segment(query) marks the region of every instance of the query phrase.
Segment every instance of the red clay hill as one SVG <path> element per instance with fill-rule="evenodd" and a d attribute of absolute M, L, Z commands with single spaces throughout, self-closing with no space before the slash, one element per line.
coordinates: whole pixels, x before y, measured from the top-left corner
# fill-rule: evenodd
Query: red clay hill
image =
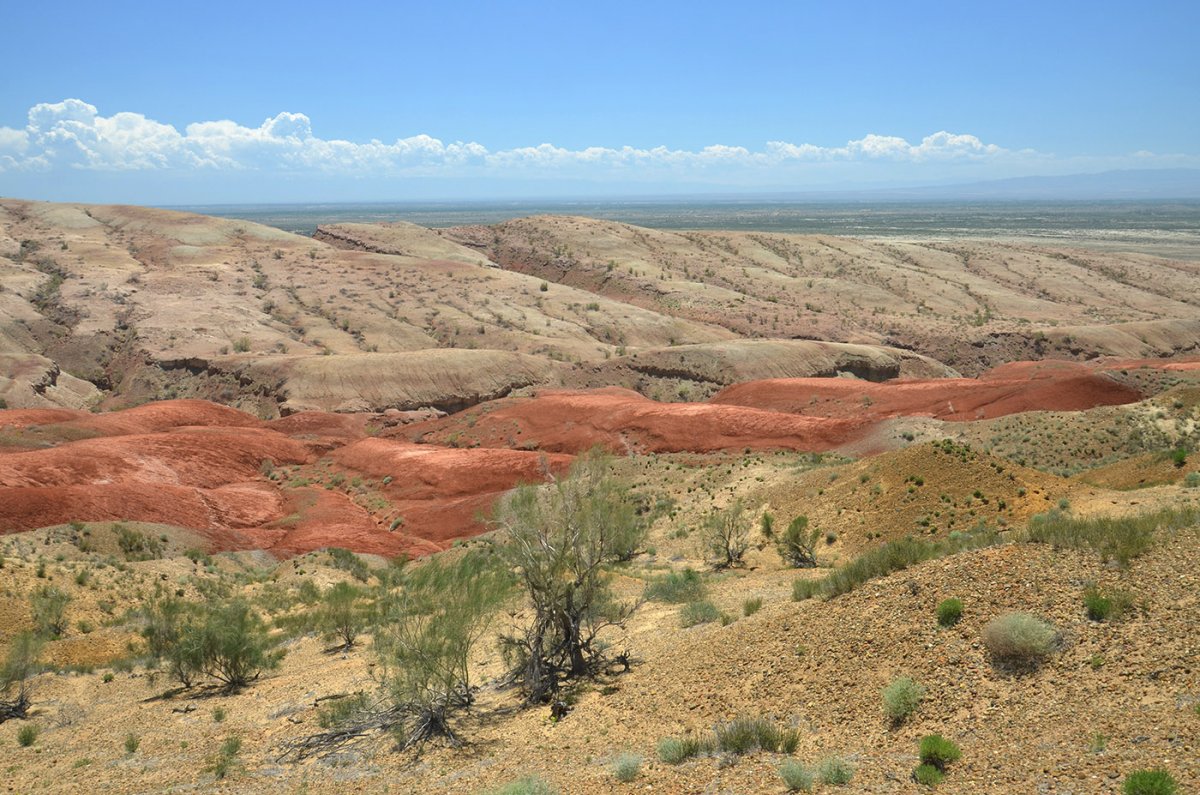
<path fill-rule="evenodd" d="M 77 411 L 0 411 L 5 446 L 0 448 L 0 532 L 13 532 L 76 521 L 144 521 L 192 528 L 208 539 L 212 551 L 249 548 L 264 549 L 285 557 L 332 545 L 386 555 L 429 553 L 446 546 L 455 538 L 480 532 L 479 514 L 489 508 L 497 496 L 521 481 L 538 480 L 569 465 L 570 458 L 523 451 L 462 451 L 368 437 L 367 417 L 307 413 L 270 422 L 216 404 L 192 400 L 163 402 L 99 416 Z"/>
<path fill-rule="evenodd" d="M 212 550 L 265 549 L 283 558 L 332 545 L 386 555 L 430 553 L 483 530 L 485 517 L 499 496 L 518 483 L 542 480 L 569 467 L 572 455 L 597 445 L 618 453 L 703 452 L 746 449 L 832 450 L 865 437 L 876 423 L 901 415 L 967 421 L 1033 410 L 1075 410 L 1134 402 L 1142 397 L 1138 390 L 1107 373 L 1103 365 L 1041 362 L 1009 364 L 974 379 L 898 380 L 876 383 L 847 378 L 810 378 L 752 381 L 726 388 L 707 403 L 659 403 L 627 389 L 551 390 L 488 402 L 451 416 L 387 428 L 381 415 L 306 412 L 267 422 L 224 406 L 197 400 L 164 401 L 103 415 L 69 410 L 0 410 L 0 532 L 13 532 L 76 521 L 142 521 L 187 527 L 207 538 Z"/>

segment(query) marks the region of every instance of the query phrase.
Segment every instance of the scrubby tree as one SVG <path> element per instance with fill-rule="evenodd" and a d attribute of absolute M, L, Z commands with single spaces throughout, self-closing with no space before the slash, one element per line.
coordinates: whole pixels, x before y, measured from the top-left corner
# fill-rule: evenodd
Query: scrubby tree
<path fill-rule="evenodd" d="M 31 705 L 32 687 L 32 677 L 37 671 L 37 660 L 42 644 L 41 639 L 32 633 L 26 632 L 17 636 L 11 641 L 7 657 L 0 671 L 0 724 L 9 719 L 24 719 Z"/>
<path fill-rule="evenodd" d="M 781 558 L 789 565 L 795 568 L 810 568 L 816 566 L 816 560 L 815 551 L 820 532 L 817 528 L 808 529 L 808 518 L 804 516 L 798 516 L 791 521 L 786 529 L 777 539 L 776 546 Z"/>
<path fill-rule="evenodd" d="M 721 569 L 740 565 L 749 546 L 749 539 L 752 518 L 740 499 L 724 510 L 714 510 L 704 519 L 701 538 L 708 558 L 714 568 Z"/>
<path fill-rule="evenodd" d="M 339 582 L 325 591 L 321 598 L 321 603 L 316 614 L 316 624 L 325 639 L 338 643 L 337 649 L 348 650 L 353 647 L 358 636 L 366 625 L 369 618 L 369 610 L 361 602 L 363 591 L 347 582 Z"/>
<path fill-rule="evenodd" d="M 171 675 L 185 687 L 190 687 L 205 676 L 214 679 L 228 689 L 235 690 L 246 686 L 265 671 L 277 667 L 283 654 L 270 634 L 267 625 L 247 602 L 237 599 L 191 608 L 172 598 L 154 600 L 146 609 L 143 634 L 150 655 L 165 662 Z"/>
<path fill-rule="evenodd" d="M 591 675 L 603 667 L 606 659 L 597 635 L 608 626 L 623 626 L 637 604 L 619 604 L 612 598 L 605 566 L 630 549 L 630 539 L 643 537 L 646 518 L 639 515 L 629 489 L 611 476 L 608 458 L 594 451 L 579 458 L 568 475 L 542 487 L 523 485 L 498 510 L 497 524 L 507 532 L 508 539 L 501 549 L 506 562 L 515 570 L 532 607 L 532 622 L 502 638 L 502 649 L 530 704 L 546 701 L 565 678 Z"/>
<path fill-rule="evenodd" d="M 409 569 L 399 589 L 384 598 L 373 646 L 381 664 L 379 677 L 389 698 L 401 744 L 407 748 L 437 736 L 458 743 L 450 721 L 454 712 L 471 704 L 472 698 L 468 664 L 470 652 L 487 628 L 498 605 L 511 588 L 511 575 L 492 554 L 471 553 L 449 562 L 433 560 Z"/>
<path fill-rule="evenodd" d="M 71 600 L 70 595 L 55 586 L 44 585 L 33 592 L 30 596 L 30 607 L 35 627 L 40 635 L 56 638 L 61 636 L 65 631 L 69 623 L 66 617 L 66 608 Z"/>
<path fill-rule="evenodd" d="M 234 599 L 227 603 L 206 609 L 197 621 L 184 629 L 184 641 L 192 662 L 201 670 L 230 689 L 245 687 L 264 671 L 277 667 L 283 652 L 274 648 L 275 644 L 268 631 L 268 627 L 248 603 L 240 599 Z"/>

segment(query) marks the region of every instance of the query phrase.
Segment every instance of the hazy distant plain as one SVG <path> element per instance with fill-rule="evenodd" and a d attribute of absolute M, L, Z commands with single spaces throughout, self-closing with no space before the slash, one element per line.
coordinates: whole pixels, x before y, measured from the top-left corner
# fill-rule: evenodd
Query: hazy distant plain
<path fill-rule="evenodd" d="M 1017 201 L 992 202 L 790 203 L 775 201 L 624 201 L 553 201 L 396 203 L 192 206 L 175 208 L 211 215 L 240 218 L 309 236 L 322 223 L 407 221 L 431 228 L 474 224 L 493 224 L 520 217 L 542 214 L 578 215 L 623 222 L 651 228 L 687 230 L 718 229 L 866 237 L 921 238 L 986 237 L 1093 247 L 1113 251 L 1128 251 L 1200 260 L 1200 201 L 1114 201 L 1080 202 Z"/>

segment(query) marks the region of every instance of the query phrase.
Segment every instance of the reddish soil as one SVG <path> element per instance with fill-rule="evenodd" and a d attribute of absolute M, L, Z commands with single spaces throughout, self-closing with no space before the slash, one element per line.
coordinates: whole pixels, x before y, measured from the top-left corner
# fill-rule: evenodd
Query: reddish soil
<path fill-rule="evenodd" d="M 417 445 L 396 440 L 371 438 L 346 446 L 332 456 L 339 465 L 378 479 L 392 478 L 381 490 L 405 519 L 399 530 L 445 546 L 454 539 L 477 534 L 486 528 L 482 518 L 489 513 L 497 498 L 518 483 L 544 481 L 549 473 L 560 474 L 570 466 L 571 456 L 499 449 L 456 450 L 426 445 Z"/>
<path fill-rule="evenodd" d="M 177 525 L 201 531 L 215 549 L 264 548 L 284 557 L 332 545 L 381 554 L 424 554 L 485 530 L 484 519 L 499 496 L 519 482 L 541 480 L 570 466 L 571 455 L 597 445 L 618 453 L 785 449 L 823 452 L 864 438 L 877 421 L 899 416 L 925 416 L 961 422 L 1032 410 L 1079 410 L 1140 400 L 1138 390 L 1109 378 L 1094 364 L 1040 362 L 1007 364 L 976 379 L 901 380 L 882 383 L 832 378 L 782 379 L 743 383 L 723 390 L 709 403 L 658 403 L 630 390 L 609 388 L 586 391 L 544 390 L 531 397 L 497 400 L 455 415 L 383 430 L 386 438 L 370 437 L 384 422 L 379 415 L 346 415 L 306 412 L 267 423 L 225 406 L 194 400 L 165 401 L 107 414 L 52 410 L 0 411 L 0 425 L 53 447 L 0 452 L 0 531 L 9 532 L 68 522 L 133 520 Z M 343 479 L 322 489 L 269 473 L 273 467 L 310 467 L 321 460 L 344 471 Z"/>
<path fill-rule="evenodd" d="M 777 379 L 743 383 L 726 388 L 712 398 L 714 404 L 747 406 L 814 417 L 839 418 L 856 417 L 870 422 L 900 416 L 926 416 L 954 422 L 987 419 L 1028 411 L 1073 411 L 1134 402 L 1143 398 L 1138 391 L 1083 366 L 1060 363 L 1016 363 L 998 368 L 975 379 L 952 379 L 895 381 L 876 383 L 845 379 Z"/>
<path fill-rule="evenodd" d="M 304 413 L 267 423 L 227 407 L 191 400 L 163 402 L 103 415 L 53 410 L 0 411 L 0 427 L 38 430 L 38 439 L 49 448 L 0 452 L 0 532 L 13 532 L 76 521 L 144 521 L 191 528 L 209 540 L 210 550 L 265 549 L 283 558 L 332 545 L 389 556 L 427 554 L 485 529 L 479 517 L 490 512 L 496 498 L 520 481 L 537 481 L 568 468 L 571 457 L 507 450 L 455 450 L 367 437 L 367 427 L 375 416 Z M 312 465 L 326 455 L 342 469 L 380 481 L 378 490 L 386 503 L 367 508 L 358 490 L 289 485 L 287 476 L 269 476 L 273 468 Z M 392 532 L 390 517 L 397 513 L 405 520 Z"/>
<path fill-rule="evenodd" d="M 555 452 L 578 453 L 596 445 L 617 453 L 692 452 L 751 449 L 829 450 L 856 436 L 864 425 L 861 421 L 790 416 L 754 407 L 697 403 L 658 403 L 627 389 L 607 388 L 588 391 L 544 390 L 529 398 L 496 401 L 483 412 L 466 412 L 439 420 L 410 426 L 401 432 L 414 435 L 426 434 L 425 440 L 471 446 L 532 448 Z"/>
<path fill-rule="evenodd" d="M 67 422 L 78 418 L 91 416 L 87 412 L 64 409 L 14 409 L 0 412 L 0 427 L 27 427 L 33 425 L 37 425 Z"/>
<path fill-rule="evenodd" d="M 439 551 L 443 546 L 400 530 L 394 533 L 381 529 L 368 511 L 355 503 L 345 493 L 319 488 L 303 488 L 286 491 L 286 516 L 254 531 L 249 536 L 254 540 L 243 548 L 262 548 L 283 559 L 330 546 L 339 546 L 361 553 L 379 554 L 390 558 L 399 555 L 415 557 Z"/>

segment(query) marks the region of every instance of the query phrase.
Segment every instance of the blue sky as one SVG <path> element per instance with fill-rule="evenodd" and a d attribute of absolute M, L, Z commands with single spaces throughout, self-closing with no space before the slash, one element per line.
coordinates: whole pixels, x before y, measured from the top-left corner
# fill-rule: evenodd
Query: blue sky
<path fill-rule="evenodd" d="M 1200 2 L 1044 2 L 1036 3 L 702 3 L 225 3 L 5 3 L 6 69 L 0 84 L 0 194 L 34 198 L 157 203 L 353 200 L 805 190 L 961 182 L 1015 176 L 1200 165 Z"/>

